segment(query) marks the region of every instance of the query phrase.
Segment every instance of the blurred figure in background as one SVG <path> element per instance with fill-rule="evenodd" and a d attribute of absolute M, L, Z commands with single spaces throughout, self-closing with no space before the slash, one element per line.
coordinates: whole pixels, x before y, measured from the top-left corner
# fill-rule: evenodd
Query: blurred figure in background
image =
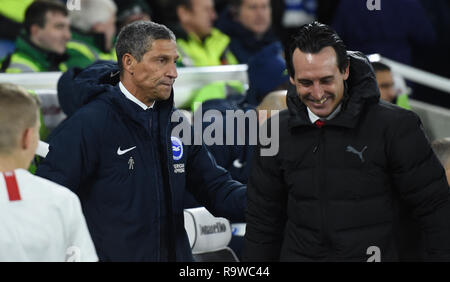
<path fill-rule="evenodd" d="M 435 153 L 439 159 L 445 170 L 446 176 L 449 183 L 450 185 L 450 137 L 446 137 L 446 138 L 439 139 L 432 142 L 432 147 Z"/>
<path fill-rule="evenodd" d="M 281 54 L 282 50 L 280 43 L 274 43 L 266 47 L 250 60 L 248 72 L 249 78 L 249 88 L 245 95 L 238 94 L 230 95 L 221 99 L 214 99 L 206 101 L 202 105 L 202 111 L 203 115 L 209 110 L 219 110 L 223 121 L 223 140 L 227 140 L 226 121 L 225 117 L 228 110 L 236 111 L 241 110 L 245 113 L 249 111 L 266 110 L 281 110 L 286 108 L 285 93 L 273 92 L 279 90 L 286 90 L 289 84 L 289 77 L 287 73 L 284 59 Z M 252 153 L 254 145 L 249 144 L 249 128 L 248 123 L 245 128 L 245 145 L 225 146 L 227 145 L 209 145 L 208 149 L 215 158 L 217 163 L 229 171 L 233 179 L 240 181 L 242 183 L 247 183 L 248 176 L 251 163 Z M 237 138 L 244 137 L 238 132 L 236 123 L 234 127 L 235 130 L 234 135 L 235 139 L 233 144 L 238 144 Z M 213 118 L 210 122 L 203 122 L 203 130 L 215 122 Z M 263 115 L 257 115 L 262 124 L 265 120 Z M 263 100 L 272 93 L 270 98 Z"/>
<path fill-rule="evenodd" d="M 178 64 L 180 66 L 210 66 L 234 64 L 238 63 L 237 59 L 232 53 L 229 48 L 230 38 L 212 25 L 217 17 L 214 7 L 214 0 L 176 0 L 176 10 L 179 22 L 181 28 L 175 31 L 177 38 L 177 44 L 180 57 Z"/>
<path fill-rule="evenodd" d="M 67 59 L 66 50 L 66 43 L 70 40 L 71 36 L 69 25 L 68 11 L 65 5 L 59 2 L 40 0 L 32 3 L 26 10 L 24 24 L 25 30 L 22 31 L 15 43 L 15 51 L 2 60 L 1 71 L 9 73 L 35 72 L 52 71 L 63 71 L 67 69 L 65 63 Z"/>
<path fill-rule="evenodd" d="M 38 102 L 25 90 L 10 83 L 0 83 L 0 212 L 0 261 L 26 261 L 30 262 L 45 261 L 98 261 L 97 255 L 82 212 L 80 202 L 77 196 L 69 190 L 48 180 L 35 176 L 25 170 L 30 163 L 38 146 L 39 130 Z"/>
<path fill-rule="evenodd" d="M 243 183 L 247 183 L 252 163 L 253 152 L 257 144 L 252 143 L 251 130 L 258 135 L 258 129 L 251 120 L 253 116 L 255 122 L 260 126 L 273 114 L 286 108 L 286 91 L 289 80 L 280 42 L 276 42 L 262 49 L 262 50 L 250 59 L 248 72 L 249 76 L 249 88 L 245 95 L 239 94 L 233 94 L 221 99 L 214 99 L 206 101 L 202 104 L 201 113 L 202 117 L 214 113 L 209 122 L 202 122 L 202 133 L 219 120 L 222 120 L 222 140 L 227 140 L 230 135 L 234 136 L 233 145 L 220 144 L 206 144 L 210 153 L 214 156 L 217 164 L 229 171 L 233 179 Z M 245 116 L 250 115 L 244 121 L 244 131 L 240 131 L 238 125 L 238 119 L 232 119 L 234 132 L 227 132 L 227 115 L 229 111 L 236 113 L 241 110 Z M 232 239 L 229 245 L 240 259 L 244 237 L 236 235 Z M 200 206 L 190 193 L 186 193 L 184 201 L 186 209 Z M 241 139 L 243 145 L 238 145 Z M 215 132 L 215 137 L 220 133 Z M 198 112 L 193 115 L 201 114 Z"/>
<path fill-rule="evenodd" d="M 223 65 L 238 64 L 238 61 L 230 49 L 230 38 L 212 25 L 217 17 L 214 7 L 214 0 L 176 0 L 176 11 L 179 21 L 179 26 L 173 29 L 177 37 L 177 49 L 179 56 L 177 66 L 188 67 L 213 66 Z M 183 107 L 189 108 L 195 111 L 195 103 L 215 98 L 220 98 L 225 97 L 224 90 L 229 90 L 239 93 L 244 93 L 244 85 L 238 81 L 215 81 L 193 91 L 189 100 Z"/>
<path fill-rule="evenodd" d="M 229 2 L 228 9 L 222 12 L 217 23 L 217 27 L 231 38 L 230 49 L 240 63 L 247 63 L 252 56 L 266 46 L 278 40 L 271 27 L 271 5 L 270 0 L 234 0 Z"/>
<path fill-rule="evenodd" d="M 378 86 L 380 91 L 380 98 L 386 101 L 397 105 L 406 109 L 411 109 L 409 102 L 406 84 L 404 82 L 403 78 L 398 77 L 397 82 L 389 66 L 383 63 L 379 62 L 372 62 L 372 66 L 374 69 Z M 402 87 L 397 87 L 396 82 L 397 84 L 402 83 Z"/>
<path fill-rule="evenodd" d="M 70 16 L 72 32 L 72 39 L 67 45 L 68 53 L 70 57 L 67 63 L 67 67 L 78 67 L 83 68 L 98 60 L 104 60 L 117 61 L 114 49 L 114 43 L 116 32 L 116 17 L 117 5 L 111 0 L 79 0 L 81 8 L 70 11 Z"/>

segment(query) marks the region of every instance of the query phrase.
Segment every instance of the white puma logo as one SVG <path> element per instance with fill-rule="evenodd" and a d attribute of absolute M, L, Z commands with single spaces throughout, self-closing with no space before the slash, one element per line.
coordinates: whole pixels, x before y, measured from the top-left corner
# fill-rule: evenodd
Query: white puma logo
<path fill-rule="evenodd" d="M 360 152 L 358 151 L 353 147 L 349 145 L 349 146 L 346 147 L 346 151 L 354 154 L 358 155 L 361 160 L 361 162 L 364 162 L 365 161 L 363 157 L 363 153 L 367 148 L 367 146 L 364 147 Z"/>

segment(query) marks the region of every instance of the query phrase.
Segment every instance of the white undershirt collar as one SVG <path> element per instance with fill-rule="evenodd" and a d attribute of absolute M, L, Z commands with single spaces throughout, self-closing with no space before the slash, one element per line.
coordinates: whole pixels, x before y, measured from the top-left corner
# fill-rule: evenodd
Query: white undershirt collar
<path fill-rule="evenodd" d="M 139 106 L 144 110 L 146 110 L 154 107 L 155 103 L 155 100 L 151 106 L 148 106 L 138 99 L 125 88 L 125 87 L 120 80 L 119 85 L 119 87 L 121 91 L 125 96 L 127 98 L 135 103 Z"/>
<path fill-rule="evenodd" d="M 334 118 L 340 111 L 341 109 L 341 104 L 342 106 L 341 102 L 336 108 L 330 115 L 325 118 L 321 118 L 316 115 L 307 107 L 308 115 L 311 122 L 312 123 L 314 124 L 317 120 L 330 120 Z"/>

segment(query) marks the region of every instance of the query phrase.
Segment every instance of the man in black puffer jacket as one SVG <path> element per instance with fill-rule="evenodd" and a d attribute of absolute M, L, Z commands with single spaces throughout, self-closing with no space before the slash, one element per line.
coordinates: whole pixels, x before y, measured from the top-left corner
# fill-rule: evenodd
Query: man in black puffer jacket
<path fill-rule="evenodd" d="M 396 261 L 401 259 L 405 241 L 412 240 L 406 236 L 402 237 L 400 207 L 404 205 L 410 209 L 412 217 L 419 226 L 423 240 L 424 259 L 436 261 L 450 261 L 450 212 L 449 187 L 445 178 L 445 172 L 432 150 L 416 114 L 379 100 L 379 94 L 374 73 L 367 58 L 356 52 L 347 52 L 342 41 L 335 32 L 325 25 L 316 22 L 302 27 L 286 48 L 286 60 L 292 83 L 297 90 L 287 92 L 288 110 L 279 114 L 280 144 L 278 155 L 272 156 L 261 155 L 261 145 L 254 155 L 254 161 L 248 185 L 248 200 L 247 223 L 243 259 L 253 261 Z"/>

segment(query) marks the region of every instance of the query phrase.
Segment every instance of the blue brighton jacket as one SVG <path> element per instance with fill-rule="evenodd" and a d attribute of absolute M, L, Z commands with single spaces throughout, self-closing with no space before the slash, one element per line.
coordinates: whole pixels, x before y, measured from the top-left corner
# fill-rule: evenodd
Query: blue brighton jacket
<path fill-rule="evenodd" d="M 231 179 L 227 171 L 218 166 L 204 145 L 182 144 L 180 138 L 171 136 L 172 129 L 179 124 L 170 120 L 175 110 L 173 103 L 173 91 L 169 100 L 156 102 L 155 109 L 145 111 L 125 97 L 118 88 L 119 76 L 116 63 L 99 62 L 82 71 L 70 71 L 64 74 L 58 84 L 59 97 L 65 105 L 71 104 L 74 108 L 85 104 L 56 129 L 50 139 L 50 152 L 38 168 L 37 174 L 69 188 L 77 194 L 80 198 L 89 229 L 101 261 L 191 261 L 192 257 L 188 238 L 184 228 L 183 199 L 185 189 L 193 194 L 199 202 L 215 215 L 243 222 L 246 205 L 246 187 Z"/>

